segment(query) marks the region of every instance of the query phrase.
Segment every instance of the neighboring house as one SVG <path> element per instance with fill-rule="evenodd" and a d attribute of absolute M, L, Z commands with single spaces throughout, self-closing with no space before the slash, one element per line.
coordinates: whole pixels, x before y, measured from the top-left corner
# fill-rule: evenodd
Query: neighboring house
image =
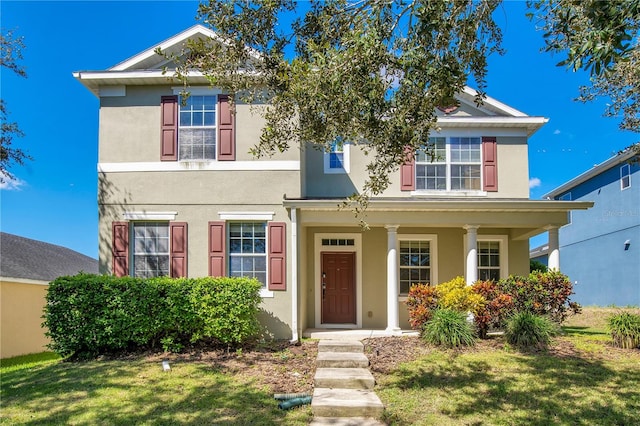
<path fill-rule="evenodd" d="M 574 300 L 584 305 L 606 306 L 611 305 L 625 306 L 630 305 L 640 306 L 640 169 L 638 153 L 630 149 L 594 167 L 543 196 L 556 200 L 586 200 L 594 202 L 594 207 L 586 211 L 571 212 L 567 224 L 559 230 L 561 262 L 561 271 L 576 283 Z"/>
<path fill-rule="evenodd" d="M 531 249 L 529 255 L 531 260 L 539 262 L 544 265 L 548 267 L 549 245 L 545 244 Z"/>
<path fill-rule="evenodd" d="M 45 330 L 41 327 L 45 297 L 49 283 L 59 276 L 74 275 L 80 272 L 98 273 L 98 264 L 96 260 L 67 248 L 6 233 L 0 231 L 0 323 L 1 333 L 0 359 L 18 355 L 46 351 L 45 345 L 50 342 L 44 334 Z"/>
<path fill-rule="evenodd" d="M 405 299 L 411 282 L 439 283 L 463 275 L 470 284 L 477 279 L 529 273 L 529 237 L 566 225 L 568 210 L 589 208 L 590 203 L 529 200 L 528 140 L 548 119 L 529 116 L 489 97 L 480 108 L 474 104 L 475 91 L 467 87 L 458 97 L 460 106 L 449 112 L 438 111 L 440 132 L 432 134 L 439 158 L 433 162 L 422 152 L 396 172 L 386 193 L 372 199 L 365 215 L 370 229 L 363 232 L 351 211 L 337 209 L 345 198 L 362 188 L 369 158 L 346 141 L 337 141 L 330 152 L 294 148 L 269 158 L 255 158 L 247 152 L 258 142 L 263 121 L 248 105 L 236 104 L 235 113 L 230 110 L 226 94 L 207 85 L 207 80 L 196 73 L 191 74 L 191 96 L 184 106 L 178 96 L 183 86 L 161 71 L 168 61 L 154 53 L 156 46 L 170 52 L 181 52 L 186 39 L 215 36 L 210 30 L 197 25 L 106 70 L 75 72 L 74 77 L 100 99 L 99 150 L 99 258 L 101 273 L 146 276 L 163 275 L 196 277 L 225 275 L 257 277 L 263 284 L 263 321 L 276 337 L 298 339 L 304 330 L 315 328 L 347 328 L 386 329 L 390 334 L 409 327 Z"/>

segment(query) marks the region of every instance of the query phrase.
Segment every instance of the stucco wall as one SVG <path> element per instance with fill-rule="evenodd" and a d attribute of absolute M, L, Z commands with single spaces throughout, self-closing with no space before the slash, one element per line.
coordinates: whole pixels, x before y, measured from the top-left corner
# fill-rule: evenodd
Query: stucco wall
<path fill-rule="evenodd" d="M 153 162 L 160 161 L 161 97 L 175 94 L 170 86 L 126 86 L 126 96 L 118 97 L 104 97 L 100 98 L 99 163 L 125 162 Z M 283 153 L 279 153 L 271 157 L 256 159 L 248 152 L 259 140 L 264 121 L 256 108 L 239 102 L 236 106 L 236 161 L 254 160 L 258 161 L 281 160 L 299 160 L 299 151 L 295 148 Z"/>
<path fill-rule="evenodd" d="M 51 342 L 45 335 L 45 330 L 41 325 L 43 321 L 42 317 L 48 285 L 47 283 L 26 283 L 10 281 L 0 281 L 0 358 L 6 358 L 26 354 L 43 352 L 47 350 L 46 345 Z"/>
<path fill-rule="evenodd" d="M 368 177 L 366 167 L 375 157 L 374 152 L 366 156 L 359 146 L 351 146 L 349 152 L 349 160 L 350 172 L 345 174 L 324 174 L 324 152 L 311 148 L 305 149 L 303 153 L 305 166 L 303 170 L 305 177 L 303 189 L 303 195 L 310 197 L 341 197 L 348 196 L 360 190 Z M 527 137 L 523 136 L 497 136 L 498 192 L 488 192 L 482 195 L 487 198 L 512 198 L 529 199 L 529 178 Z M 420 192 L 400 191 L 400 172 L 398 171 L 390 175 L 391 183 L 381 197 L 409 197 Z M 492 131 L 485 129 L 470 130 L 464 129 L 457 130 L 447 130 L 446 135 L 474 136 L 492 135 Z M 452 196 L 443 191 L 441 196 Z M 469 196 L 477 197 L 479 194 L 470 194 Z"/>

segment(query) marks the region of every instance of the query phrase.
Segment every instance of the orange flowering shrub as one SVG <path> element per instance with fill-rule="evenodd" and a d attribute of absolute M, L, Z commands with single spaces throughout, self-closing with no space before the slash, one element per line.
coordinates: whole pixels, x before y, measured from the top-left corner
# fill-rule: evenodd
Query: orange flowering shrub
<path fill-rule="evenodd" d="M 438 306 L 438 294 L 435 287 L 428 284 L 414 284 L 411 285 L 406 303 L 409 311 L 409 321 L 412 328 L 421 330 L 426 322 L 430 320 L 434 312 Z"/>

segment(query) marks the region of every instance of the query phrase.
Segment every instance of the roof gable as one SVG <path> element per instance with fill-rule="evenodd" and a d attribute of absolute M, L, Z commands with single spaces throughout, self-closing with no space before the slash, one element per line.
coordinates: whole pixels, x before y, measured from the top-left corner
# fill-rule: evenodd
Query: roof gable
<path fill-rule="evenodd" d="M 154 51 L 159 48 L 168 54 L 180 54 L 184 49 L 185 43 L 190 39 L 209 39 L 220 40 L 215 32 L 203 26 L 198 24 L 183 31 L 109 68 L 107 71 L 128 71 L 141 70 L 160 69 L 168 63 L 167 59 Z"/>

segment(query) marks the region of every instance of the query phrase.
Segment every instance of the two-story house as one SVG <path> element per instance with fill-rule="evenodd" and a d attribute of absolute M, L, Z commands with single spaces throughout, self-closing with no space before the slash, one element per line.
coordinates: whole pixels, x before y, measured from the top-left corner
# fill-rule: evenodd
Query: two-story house
<path fill-rule="evenodd" d="M 559 235 L 560 240 L 561 270 L 577 283 L 574 287 L 575 295 L 574 300 L 584 305 L 607 306 L 611 305 L 624 306 L 632 305 L 640 306 L 640 258 L 638 247 L 640 240 L 640 167 L 638 163 L 638 153 L 633 149 L 628 149 L 583 173 L 548 193 L 544 196 L 557 200 L 588 200 L 594 202 L 594 207 L 586 211 L 571 212 L 568 223 L 560 228 Z"/>
<path fill-rule="evenodd" d="M 545 231 L 557 235 L 557 229 L 566 223 L 568 210 L 589 208 L 590 202 L 538 201 L 529 200 L 528 140 L 548 119 L 529 116 L 489 97 L 479 108 L 474 102 L 475 93 L 470 87 L 458 95 L 458 108 L 439 112 L 439 131 L 431 137 L 438 156 L 435 161 L 420 152 L 394 175 L 388 191 L 371 201 L 365 216 L 370 229 L 363 231 L 351 211 L 338 209 L 344 198 L 360 190 L 366 177 L 366 158 L 357 146 L 337 140 L 331 153 L 310 149 L 293 149 L 266 159 L 252 157 L 247 151 L 257 143 L 264 120 L 249 106 L 238 103 L 232 112 L 226 94 L 209 86 L 204 78 L 192 74 L 186 106 L 178 99 L 182 86 L 161 72 L 167 61 L 153 52 L 157 46 L 168 52 L 180 52 L 187 38 L 215 36 L 205 27 L 195 26 L 104 71 L 81 71 L 73 75 L 100 100 L 99 149 L 99 256 L 101 272 L 119 275 L 154 276 L 251 276 L 263 282 L 263 322 L 276 337 L 298 339 L 304 330 L 315 328 L 385 329 L 392 334 L 408 326 L 408 314 L 403 301 L 412 283 L 427 282 L 435 284 L 463 275 L 470 284 L 479 278 L 489 279 L 529 273 L 528 238 Z M 557 245 L 552 248 L 552 264 L 559 265 Z"/>

